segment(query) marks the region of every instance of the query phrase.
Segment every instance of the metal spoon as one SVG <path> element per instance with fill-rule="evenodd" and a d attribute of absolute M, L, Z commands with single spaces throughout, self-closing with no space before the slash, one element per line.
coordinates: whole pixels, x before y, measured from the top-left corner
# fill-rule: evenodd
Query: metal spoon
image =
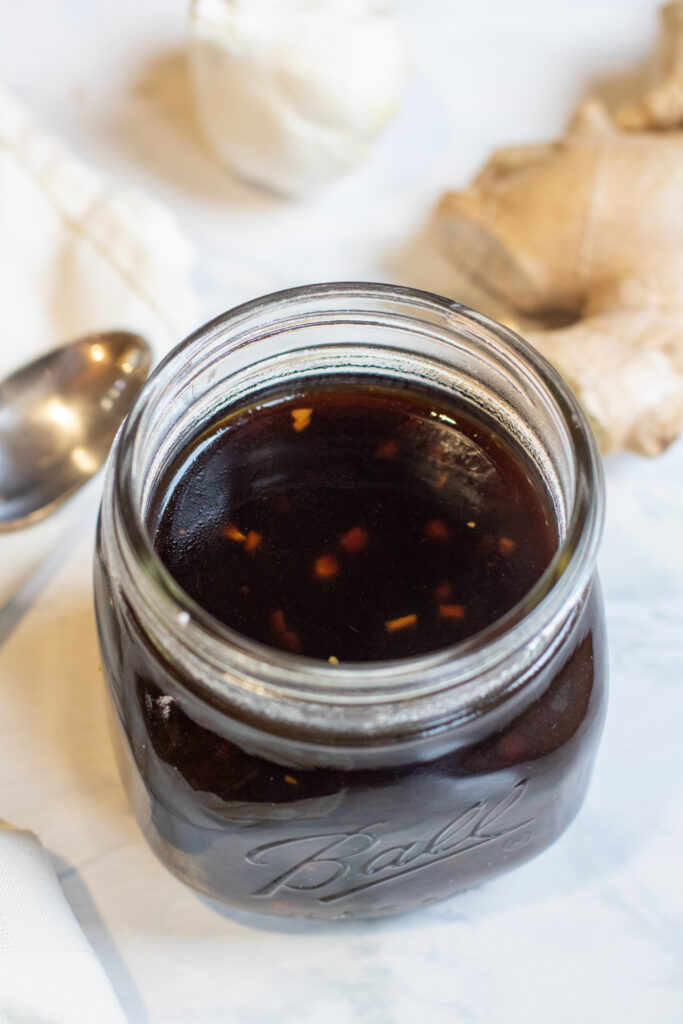
<path fill-rule="evenodd" d="M 95 474 L 105 461 L 116 433 L 142 387 L 151 364 L 150 348 L 144 339 L 132 333 L 116 331 L 89 335 L 55 350 L 23 367 L 0 382 L 0 531 L 16 530 L 50 515 Z"/>

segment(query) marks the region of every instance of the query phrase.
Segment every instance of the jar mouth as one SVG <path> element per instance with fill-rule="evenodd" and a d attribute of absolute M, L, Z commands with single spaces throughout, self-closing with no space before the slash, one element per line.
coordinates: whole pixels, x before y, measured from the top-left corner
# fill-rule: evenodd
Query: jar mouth
<path fill-rule="evenodd" d="M 604 506 L 604 488 L 601 457 L 589 421 L 565 381 L 539 353 L 512 330 L 459 303 L 436 294 L 388 284 L 341 282 L 297 287 L 269 294 L 228 310 L 195 331 L 168 354 L 151 375 L 121 431 L 113 459 L 113 498 L 121 513 L 116 520 L 118 540 L 130 571 L 136 569 L 145 607 L 164 625 L 163 633 L 185 649 L 201 650 L 212 667 L 234 684 L 236 673 L 251 693 L 283 693 L 324 703 L 352 702 L 357 705 L 394 700 L 403 695 L 414 696 L 443 687 L 445 667 L 450 685 L 480 676 L 514 652 L 534 645 L 548 630 L 548 625 L 565 619 L 592 575 L 601 532 Z M 389 323 L 391 305 L 396 305 L 404 322 L 409 309 L 410 327 L 416 331 L 428 320 L 477 337 L 487 336 L 524 367 L 529 379 L 542 388 L 574 458 L 575 485 L 557 550 L 542 577 L 514 607 L 484 629 L 452 645 L 424 654 L 394 660 L 344 663 L 339 666 L 272 648 L 230 629 L 201 607 L 179 586 L 157 554 L 145 520 L 142 496 L 145 484 L 136 463 L 154 409 L 177 376 L 179 363 L 196 364 L 212 345 L 237 351 L 252 339 L 296 318 L 299 307 L 307 308 L 309 317 L 328 310 L 335 321 L 351 318 L 379 302 Z M 205 684 L 215 698 L 221 685 L 214 682 Z"/>

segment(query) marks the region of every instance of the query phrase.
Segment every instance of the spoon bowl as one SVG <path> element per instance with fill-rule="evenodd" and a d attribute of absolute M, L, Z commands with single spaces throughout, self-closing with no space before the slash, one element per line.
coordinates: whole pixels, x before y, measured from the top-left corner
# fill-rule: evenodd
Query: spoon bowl
<path fill-rule="evenodd" d="M 106 459 L 117 430 L 130 410 L 146 379 L 151 363 L 151 353 L 147 342 L 138 335 L 122 331 L 89 335 L 52 351 L 21 368 L 0 382 L 0 531 L 15 530 L 29 525 L 53 513 L 101 468 Z"/>

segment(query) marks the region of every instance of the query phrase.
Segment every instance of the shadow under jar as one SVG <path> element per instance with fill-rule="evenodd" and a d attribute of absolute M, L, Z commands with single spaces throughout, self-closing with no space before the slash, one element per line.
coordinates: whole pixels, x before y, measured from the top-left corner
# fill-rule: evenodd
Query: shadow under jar
<path fill-rule="evenodd" d="M 575 816 L 587 789 L 605 712 L 606 660 L 602 603 L 594 569 L 604 504 L 600 460 L 590 428 L 567 386 L 539 355 L 511 331 L 443 297 L 375 284 L 329 284 L 289 290 L 238 307 L 203 327 L 172 352 L 151 377 L 118 440 L 105 483 L 95 558 L 96 613 L 120 769 L 139 823 L 156 854 L 180 879 L 209 895 L 247 910 L 320 918 L 368 917 L 399 913 L 442 899 L 523 863 L 554 842 Z M 220 614 L 184 576 L 163 541 L 173 527 L 173 487 L 193 470 L 189 453 L 237 413 L 255 423 L 278 395 L 302 432 L 310 428 L 305 396 L 352 395 L 366 384 L 376 394 L 413 396 L 446 424 L 463 415 L 466 447 L 430 449 L 454 468 L 477 447 L 479 427 L 538 496 L 554 541 L 522 594 L 496 617 L 466 631 L 467 607 L 451 589 L 435 596 L 440 615 L 460 628 L 445 647 L 447 632 L 436 633 L 421 652 L 387 646 L 365 661 L 325 660 L 330 642 L 311 658 L 287 637 L 294 632 L 277 608 L 272 642 L 234 629 L 243 583 L 235 567 L 225 573 Z M 494 561 L 511 553 L 511 538 L 477 537 L 478 495 L 470 491 L 472 548 Z M 222 519 L 226 545 L 259 548 L 263 530 L 248 533 L 229 511 Z M 225 499 L 242 463 L 235 460 L 220 488 L 202 491 L 198 518 Z M 418 616 L 388 617 L 388 633 L 412 629 Z M 359 555 L 365 532 L 351 524 L 346 554 Z M 533 537 L 538 517 L 530 511 L 517 525 Z M 419 431 L 409 428 L 401 444 L 419 448 Z M 456 526 L 449 522 L 426 539 L 437 542 Z M 257 437 L 246 434 L 245 459 Z"/>

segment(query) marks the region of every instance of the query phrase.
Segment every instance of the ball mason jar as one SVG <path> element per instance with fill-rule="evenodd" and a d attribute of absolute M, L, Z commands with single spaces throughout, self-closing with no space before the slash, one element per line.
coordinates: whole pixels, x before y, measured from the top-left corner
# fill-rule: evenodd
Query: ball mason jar
<path fill-rule="evenodd" d="M 321 918 L 370 917 L 398 913 L 448 897 L 527 861 L 553 842 L 570 823 L 584 799 L 603 723 L 606 697 L 606 651 L 602 602 L 594 568 L 604 506 L 601 461 L 590 426 L 568 387 L 548 363 L 512 331 L 446 298 L 405 288 L 370 284 L 325 284 L 282 291 L 235 308 L 196 331 L 158 366 L 120 433 L 108 468 L 99 523 L 95 564 L 96 613 L 118 762 L 138 822 L 158 858 L 184 882 L 213 897 L 247 910 Z M 523 447 L 547 488 L 557 520 L 559 548 L 546 572 L 521 602 L 489 627 L 450 648 L 400 660 L 335 666 L 267 647 L 223 626 L 179 588 L 154 551 L 146 520 L 156 486 L 173 456 L 226 405 L 247 404 L 261 389 L 329 374 L 382 377 L 394 385 L 415 381 L 462 399 L 495 421 L 500 431 Z"/>

